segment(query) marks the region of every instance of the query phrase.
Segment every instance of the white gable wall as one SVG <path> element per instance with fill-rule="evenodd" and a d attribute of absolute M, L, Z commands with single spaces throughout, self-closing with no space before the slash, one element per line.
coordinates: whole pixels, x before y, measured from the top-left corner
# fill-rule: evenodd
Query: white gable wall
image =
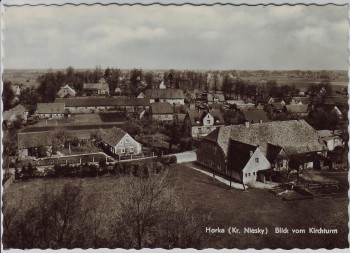
<path fill-rule="evenodd" d="M 119 154 L 140 154 L 142 150 L 142 148 L 141 144 L 136 141 L 127 133 L 125 135 L 114 148 L 114 153 Z M 123 148 L 125 153 L 121 152 L 123 151 Z"/>
<path fill-rule="evenodd" d="M 207 113 L 207 114 L 203 119 L 203 125 L 206 126 L 213 126 L 214 124 L 214 120 L 213 116 L 209 113 Z"/>
<path fill-rule="evenodd" d="M 242 179 L 243 177 L 243 183 L 255 182 L 257 179 L 257 172 L 262 170 L 266 170 L 271 168 L 271 164 L 270 163 L 265 156 L 260 150 L 261 149 L 257 148 L 244 168 L 242 172 L 243 172 Z M 255 160 L 258 159 L 258 162 Z"/>

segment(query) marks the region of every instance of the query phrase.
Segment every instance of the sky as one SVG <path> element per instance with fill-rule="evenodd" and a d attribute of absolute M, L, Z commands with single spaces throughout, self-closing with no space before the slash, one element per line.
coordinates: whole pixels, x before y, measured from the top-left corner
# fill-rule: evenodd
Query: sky
<path fill-rule="evenodd" d="M 66 68 L 71 65 L 76 68 L 115 67 L 123 69 L 132 68 L 155 69 L 194 69 L 198 70 L 227 69 L 253 70 L 257 69 L 276 70 L 298 69 L 303 70 L 348 70 L 348 6 L 342 6 L 247 6 L 156 6 L 68 6 L 4 7 L 3 18 L 3 63 L 5 69 Z"/>

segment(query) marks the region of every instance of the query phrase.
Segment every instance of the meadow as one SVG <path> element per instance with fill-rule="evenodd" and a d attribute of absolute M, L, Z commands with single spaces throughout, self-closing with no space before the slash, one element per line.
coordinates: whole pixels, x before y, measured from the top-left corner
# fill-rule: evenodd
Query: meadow
<path fill-rule="evenodd" d="M 211 234 L 210 239 L 204 242 L 203 248 L 238 248 L 242 249 L 251 248 L 259 249 L 266 248 L 281 248 L 285 249 L 298 248 L 342 248 L 349 247 L 348 240 L 348 206 L 349 202 L 347 198 L 333 198 L 283 202 L 267 190 L 251 189 L 244 191 L 232 189 L 208 176 L 179 164 L 169 166 L 169 185 L 182 200 L 188 201 L 198 209 L 210 212 L 212 217 L 209 226 L 213 228 L 227 228 L 231 226 L 239 228 L 242 232 L 238 234 Z M 3 195 L 4 207 L 17 207 L 19 212 L 23 212 L 37 202 L 43 189 L 48 189 L 52 191 L 60 191 L 65 183 L 69 182 L 82 185 L 84 198 L 83 205 L 97 205 L 101 216 L 111 212 L 118 211 L 120 194 L 118 186 L 121 178 L 113 176 L 96 178 L 81 178 L 37 179 L 24 182 L 17 182 L 12 184 Z M 307 231 L 309 227 L 337 229 L 339 233 L 330 235 L 314 234 L 291 234 L 291 228 L 305 228 Z M 248 227 L 255 228 L 268 228 L 268 235 L 250 234 L 243 233 L 243 229 Z M 290 234 L 274 234 L 275 227 L 288 227 Z M 207 233 L 203 226 L 201 233 Z M 4 220 L 9 219 L 5 214 Z"/>

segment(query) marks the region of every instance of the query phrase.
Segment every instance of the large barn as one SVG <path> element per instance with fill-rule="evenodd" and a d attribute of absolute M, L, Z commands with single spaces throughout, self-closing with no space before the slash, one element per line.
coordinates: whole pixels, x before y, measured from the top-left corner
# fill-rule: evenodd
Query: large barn
<path fill-rule="evenodd" d="M 238 171 L 233 164 L 229 164 L 230 157 L 234 155 L 243 155 L 240 148 L 232 149 L 232 141 L 238 142 L 258 148 L 267 159 L 271 165 L 270 167 L 276 170 L 301 169 L 317 166 L 315 159 L 319 154 L 326 155 L 327 148 L 320 140 L 316 130 L 303 120 L 292 120 L 290 121 L 269 122 L 263 123 L 225 126 L 217 129 L 203 139 L 197 153 L 197 160 L 200 164 L 228 175 L 232 175 L 231 170 Z M 243 171 L 239 171 L 241 177 Z"/>

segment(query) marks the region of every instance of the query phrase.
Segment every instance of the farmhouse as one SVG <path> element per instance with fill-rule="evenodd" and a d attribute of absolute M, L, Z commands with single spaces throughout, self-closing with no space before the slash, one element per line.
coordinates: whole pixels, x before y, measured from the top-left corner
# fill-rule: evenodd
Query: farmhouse
<path fill-rule="evenodd" d="M 149 99 L 150 103 L 163 102 L 167 102 L 171 104 L 182 104 L 183 106 L 185 97 L 183 90 L 179 89 L 149 89 L 145 91 L 145 96 Z"/>
<path fill-rule="evenodd" d="M 207 96 L 207 100 L 208 104 L 219 103 L 224 103 L 225 101 L 225 99 L 224 94 L 216 94 L 208 93 Z"/>
<path fill-rule="evenodd" d="M 17 119 L 21 119 L 23 124 L 24 123 L 27 121 L 28 111 L 24 106 L 19 104 L 15 107 L 7 111 L 4 111 L 3 114 L 3 124 L 8 127 L 12 125 Z"/>
<path fill-rule="evenodd" d="M 290 121 L 272 122 L 241 125 L 234 125 L 221 127 L 215 130 L 203 139 L 197 152 L 198 162 L 203 165 L 225 174 L 230 175 L 233 168 L 229 166 L 228 162 L 229 156 L 235 151 L 229 152 L 230 141 L 236 141 L 241 142 L 249 145 L 258 147 L 268 160 L 274 170 L 283 170 L 304 168 L 313 167 L 313 162 L 317 162 L 312 154 L 317 154 L 326 155 L 327 147 L 319 141 L 319 137 L 314 129 L 303 120 L 292 120 Z M 297 160 L 295 155 L 299 155 Z"/>
<path fill-rule="evenodd" d="M 38 103 L 37 105 L 37 109 L 35 113 L 36 116 L 40 118 L 54 118 L 56 119 L 63 118 L 65 113 L 65 104 L 63 103 Z"/>
<path fill-rule="evenodd" d="M 326 147 L 327 145 L 328 150 L 333 151 L 335 147 L 340 146 L 342 146 L 342 140 L 341 140 L 339 131 L 323 130 L 316 131 L 320 137 L 320 140 L 325 143 Z"/>
<path fill-rule="evenodd" d="M 61 87 L 57 94 L 57 97 L 64 98 L 71 97 L 75 97 L 76 95 L 76 91 L 68 85 L 64 85 L 66 86 Z"/>
<path fill-rule="evenodd" d="M 290 114 L 298 116 L 306 116 L 308 113 L 308 105 L 306 104 L 289 104 L 291 105 L 286 105 L 286 109 Z"/>
<path fill-rule="evenodd" d="M 251 123 L 257 123 L 268 122 L 269 120 L 265 111 L 257 109 L 253 110 L 244 110 L 242 111 L 245 119 L 245 121 L 247 121 Z"/>
<path fill-rule="evenodd" d="M 110 129 L 102 129 L 100 130 L 101 138 L 103 144 L 105 148 L 106 148 L 112 153 L 118 155 L 137 155 L 142 153 L 142 148 L 141 144 L 136 141 L 126 132 L 119 128 L 114 127 Z"/>
<path fill-rule="evenodd" d="M 187 135 L 193 137 L 202 137 L 206 136 L 213 131 L 219 127 L 224 125 L 224 120 L 222 115 L 220 111 L 218 110 L 212 110 L 208 112 L 206 111 L 201 111 L 189 110 L 186 115 L 185 117 L 184 124 L 184 128 Z"/>
<path fill-rule="evenodd" d="M 52 154 L 52 131 L 41 131 L 39 132 L 32 132 L 18 133 L 18 143 L 19 157 L 22 159 L 28 157 L 37 157 L 38 155 L 38 150 L 42 147 L 45 151 L 47 156 L 48 155 Z"/>
<path fill-rule="evenodd" d="M 150 105 L 149 99 L 143 98 L 138 99 L 136 98 L 104 98 L 88 97 L 83 98 L 71 98 L 61 99 L 57 98 L 54 103 L 64 103 L 66 108 L 72 113 L 94 113 L 110 111 L 112 112 L 115 111 L 137 112 L 141 110 L 148 110 Z"/>
<path fill-rule="evenodd" d="M 172 121 L 174 120 L 173 115 L 174 111 L 173 107 L 170 103 L 166 102 L 161 102 L 163 103 L 155 103 L 151 104 L 150 113 L 152 120 L 159 121 Z"/>
<path fill-rule="evenodd" d="M 107 82 L 102 78 L 101 78 L 98 83 L 85 83 L 84 82 L 83 89 L 87 96 L 88 95 L 105 95 L 109 93 L 109 87 Z"/>

